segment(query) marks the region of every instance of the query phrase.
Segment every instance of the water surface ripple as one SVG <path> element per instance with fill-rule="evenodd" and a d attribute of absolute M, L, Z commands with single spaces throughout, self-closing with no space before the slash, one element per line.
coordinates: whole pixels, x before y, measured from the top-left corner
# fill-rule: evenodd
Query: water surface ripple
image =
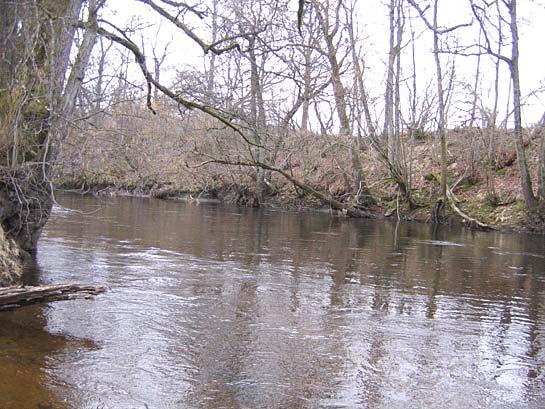
<path fill-rule="evenodd" d="M 70 301 L 0 314 L 0 409 L 37 408 L 505 408 L 545 408 L 545 256 L 543 236 L 479 233 L 421 225 L 332 218 L 318 214 L 303 214 L 134 198 L 98 199 L 62 194 L 59 202 L 80 212 L 56 208 L 39 244 L 37 265 L 28 272 L 28 282 L 53 283 L 76 282 L 106 285 L 111 290 L 93 301 Z"/>

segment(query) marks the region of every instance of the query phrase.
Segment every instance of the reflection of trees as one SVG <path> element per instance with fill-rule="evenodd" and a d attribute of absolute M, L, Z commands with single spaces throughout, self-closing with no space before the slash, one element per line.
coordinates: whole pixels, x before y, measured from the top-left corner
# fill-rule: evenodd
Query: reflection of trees
<path fill-rule="evenodd" d="M 429 319 L 433 319 L 437 310 L 436 299 L 439 291 L 442 271 L 443 255 L 444 246 L 433 246 L 431 249 L 431 259 L 433 260 L 434 266 L 433 270 L 435 274 L 433 276 L 430 287 L 428 291 L 429 292 L 426 317 Z M 431 240 L 437 241 L 441 241 L 441 238 L 439 234 L 439 226 L 435 224 L 431 226 Z"/>
<path fill-rule="evenodd" d="M 523 236 L 473 233 L 454 229 L 433 229 L 425 225 L 337 219 L 322 215 L 273 212 L 118 198 L 116 204 L 100 210 L 84 231 L 77 223 L 67 226 L 69 240 L 80 240 L 83 248 L 95 235 L 105 239 L 95 246 L 107 248 L 116 240 L 138 237 L 140 246 L 168 249 L 190 256 L 183 259 L 198 260 L 200 273 L 210 264 L 211 271 L 194 277 L 186 290 L 201 301 L 183 311 L 184 320 L 195 325 L 197 347 L 188 342 L 191 364 L 200 371 L 192 378 L 195 400 L 207 396 L 219 405 L 261 404 L 291 407 L 305 406 L 297 397 L 321 398 L 338 391 L 357 390 L 360 402 L 383 402 L 383 391 L 403 386 L 402 381 L 429 382 L 432 375 L 425 373 L 431 368 L 439 374 L 451 371 L 450 360 L 454 360 L 477 380 L 508 370 L 502 363 L 508 361 L 520 366 L 513 375 L 521 386 L 524 379 L 543 376 L 538 365 L 543 358 L 539 335 L 543 330 L 543 296 L 544 244 Z M 395 366 L 401 360 L 405 366 L 405 378 L 395 381 Z M 475 384 L 466 386 L 473 391 L 487 387 Z M 485 363 L 481 368 L 473 366 L 474 362 Z M 111 251 L 124 251 L 122 246 Z"/>
<path fill-rule="evenodd" d="M 539 277 L 539 274 L 533 269 L 531 286 L 529 291 L 528 314 L 528 349 L 527 354 L 539 365 L 540 354 L 543 352 L 543 340 L 539 338 L 543 333 L 543 307 L 544 309 L 543 300 L 544 296 L 543 285 L 543 277 Z M 536 365 L 528 368 L 527 377 L 530 379 L 540 377 L 542 385 L 545 377 L 542 367 Z"/>
<path fill-rule="evenodd" d="M 203 396 L 207 396 L 206 407 L 237 407 L 252 402 L 255 396 L 247 396 L 247 390 L 251 388 L 251 379 L 247 375 L 252 363 L 250 358 L 253 352 L 253 343 L 255 339 L 256 305 L 256 295 L 257 285 L 254 279 L 240 283 L 223 283 L 223 289 L 228 305 L 217 306 L 210 302 L 199 303 L 199 310 L 192 313 L 209 318 L 199 323 L 196 329 L 198 335 L 189 353 L 192 365 L 197 369 L 190 398 L 191 401 L 200 402 Z"/>

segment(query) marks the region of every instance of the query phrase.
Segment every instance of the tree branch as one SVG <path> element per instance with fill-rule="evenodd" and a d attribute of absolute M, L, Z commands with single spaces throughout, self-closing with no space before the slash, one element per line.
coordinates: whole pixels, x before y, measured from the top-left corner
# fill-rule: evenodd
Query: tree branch
<path fill-rule="evenodd" d="M 123 38 L 100 27 L 96 30 L 99 34 L 121 45 L 131 51 L 143 74 L 148 84 L 148 99 L 147 97 L 148 108 L 155 114 L 155 110 L 151 107 L 151 84 L 158 89 L 165 95 L 179 104 L 189 109 L 196 109 L 207 114 L 221 122 L 240 136 L 248 145 L 261 148 L 265 148 L 264 147 L 249 140 L 241 129 L 229 120 L 225 118 L 214 108 L 183 98 L 165 86 L 154 79 L 153 76 L 147 68 L 144 55 L 137 45 L 128 38 Z"/>
<path fill-rule="evenodd" d="M 413 0 L 407 0 L 418 12 L 423 22 L 424 22 L 428 29 L 439 34 L 446 34 L 460 28 L 472 26 L 473 22 L 472 21 L 468 23 L 461 23 L 457 25 L 451 27 L 440 29 L 432 24 L 431 25 L 430 21 L 426 18 L 425 13 L 429 6 L 423 9 Z"/>
<path fill-rule="evenodd" d="M 219 55 L 225 52 L 235 49 L 240 49 L 240 45 L 238 43 L 234 43 L 222 48 L 218 48 L 215 46 L 230 39 L 224 39 L 226 40 L 217 41 L 213 44 L 207 44 L 189 28 L 186 24 L 152 1 L 150 0 L 136 0 L 147 5 L 184 32 L 189 37 L 199 45 L 204 50 L 205 54 L 211 51 L 215 54 Z M 181 6 L 184 3 L 180 3 Z"/>

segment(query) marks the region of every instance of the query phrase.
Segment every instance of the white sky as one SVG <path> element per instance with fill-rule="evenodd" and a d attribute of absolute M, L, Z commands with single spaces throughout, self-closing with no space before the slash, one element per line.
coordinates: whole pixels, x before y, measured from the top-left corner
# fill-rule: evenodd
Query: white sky
<path fill-rule="evenodd" d="M 161 50 L 167 42 L 171 42 L 165 66 L 178 69 L 190 65 L 202 71 L 204 65 L 203 53 L 197 45 L 167 21 L 162 21 L 159 31 L 158 26 L 161 19 L 144 5 L 136 1 L 110 1 L 105 16 L 113 14 L 118 25 L 127 25 L 133 15 L 141 21 L 152 26 L 144 31 L 147 54 L 155 43 Z M 522 0 L 518 5 L 520 41 L 520 65 L 522 93 L 525 95 L 545 84 L 545 61 L 542 43 L 545 39 L 545 6 L 538 1 Z M 366 57 L 366 84 L 376 84 L 370 88 L 370 93 L 377 98 L 383 93 L 388 47 L 388 9 L 384 0 L 359 0 L 358 19 L 357 24 L 365 37 L 364 46 Z M 417 54 L 418 76 L 421 87 L 427 81 L 433 80 L 435 72 L 432 53 L 432 34 L 426 31 L 417 41 Z M 448 26 L 471 21 L 471 14 L 468 0 L 440 0 L 439 20 L 440 26 Z M 536 95 L 528 100 L 523 113 L 525 124 L 535 123 L 542 115 L 545 108 L 543 95 Z M 470 82 L 475 70 L 475 57 L 458 57 L 458 63 L 456 68 L 458 80 L 466 79 Z M 505 116 L 507 88 L 500 103 L 500 120 Z M 483 69 L 492 70 L 491 59 L 484 57 L 482 61 Z M 485 101 L 489 90 L 488 84 L 483 83 L 481 91 Z M 450 118 L 450 126 L 456 126 L 456 116 L 453 106 Z M 467 36 L 475 35 L 474 29 L 463 29 Z M 169 70 L 170 74 L 163 75 L 162 80 L 168 80 L 174 70 Z M 403 56 L 407 64 L 411 61 L 408 53 Z M 502 73 L 507 74 L 507 67 L 502 63 Z M 418 21 L 415 26 L 423 30 L 422 22 Z M 295 9 L 297 0 L 291 0 Z M 378 106 L 376 110 L 380 113 L 382 107 Z M 151 69 L 151 59 L 148 55 L 148 60 Z M 410 35 L 407 28 L 406 39 Z M 382 98 L 378 100 L 378 104 L 382 104 Z M 449 57 L 443 56 L 444 62 Z M 296 17 L 294 10 L 294 22 Z"/>

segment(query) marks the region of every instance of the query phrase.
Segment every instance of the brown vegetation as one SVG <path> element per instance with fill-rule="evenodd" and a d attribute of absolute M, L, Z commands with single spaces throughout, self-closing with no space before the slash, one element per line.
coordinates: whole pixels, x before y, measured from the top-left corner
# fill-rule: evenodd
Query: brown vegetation
<path fill-rule="evenodd" d="M 91 129 L 73 136 L 72 143 L 63 145 L 55 181 L 64 188 L 99 191 L 108 188 L 165 198 L 179 197 L 181 193 L 190 193 L 192 198 L 211 197 L 246 205 L 256 204 L 251 199 L 256 193 L 257 173 L 254 167 L 217 163 L 223 160 L 230 164 L 234 157 L 243 162 L 246 154 L 245 146 L 226 130 L 210 132 L 217 124 L 210 118 L 196 112 L 182 117 L 165 103 L 154 116 L 143 106 L 132 103 L 119 108 L 103 124 L 100 131 Z M 510 131 L 473 128 L 449 130 L 448 157 L 448 183 L 458 207 L 470 216 L 492 225 L 521 225 L 525 219 L 518 169 L 511 159 L 515 151 Z M 270 145 L 274 146 L 270 164 L 316 190 L 342 202 L 351 201 L 353 177 L 351 170 L 351 143 L 349 137 L 321 135 L 305 131 L 292 131 L 286 134 L 269 133 Z M 440 156 L 431 132 L 414 141 L 414 147 L 406 134 L 402 138 L 403 151 L 412 150 L 411 196 L 415 204 L 411 208 L 400 196 L 398 186 L 392 178 L 387 165 L 376 151 L 367 146 L 361 154 L 364 159 L 364 170 L 373 196 L 378 199 L 377 214 L 390 214 L 399 207 L 401 217 L 429 220 L 435 198 L 440 191 Z M 265 175 L 266 187 L 265 202 L 274 206 L 301 207 L 321 207 L 329 204 L 311 196 L 277 172 L 269 172 Z M 542 131 L 537 128 L 527 132 L 526 147 L 532 174 L 537 174 L 537 134 Z M 216 160 L 203 166 L 211 158 Z M 492 138 L 494 149 L 490 148 Z"/>

